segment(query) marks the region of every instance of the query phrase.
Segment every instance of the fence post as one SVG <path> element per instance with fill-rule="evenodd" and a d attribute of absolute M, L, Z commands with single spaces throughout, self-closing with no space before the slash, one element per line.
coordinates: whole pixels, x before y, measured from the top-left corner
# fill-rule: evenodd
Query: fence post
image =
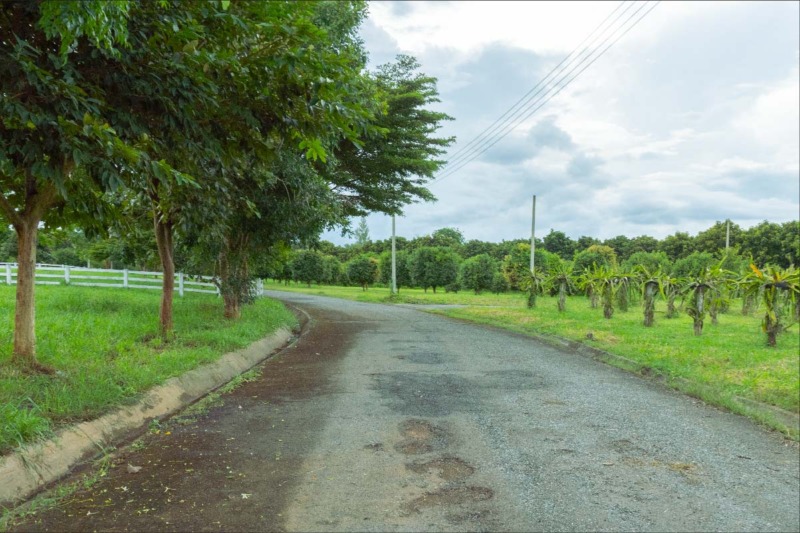
<path fill-rule="evenodd" d="M 179 288 L 179 296 L 182 297 L 184 296 L 184 274 L 179 272 L 178 276 Z"/>
<path fill-rule="evenodd" d="M 12 264 L 8 263 L 4 266 L 6 267 L 6 281 L 8 285 L 12 285 L 12 278 L 11 265 Z"/>
<path fill-rule="evenodd" d="M 124 269 L 123 272 L 123 288 L 128 288 L 128 286 L 129 282 L 128 277 L 129 274 L 128 269 Z"/>
<path fill-rule="evenodd" d="M 65 264 L 64 269 L 64 276 L 65 282 L 68 286 L 70 283 L 70 266 Z"/>

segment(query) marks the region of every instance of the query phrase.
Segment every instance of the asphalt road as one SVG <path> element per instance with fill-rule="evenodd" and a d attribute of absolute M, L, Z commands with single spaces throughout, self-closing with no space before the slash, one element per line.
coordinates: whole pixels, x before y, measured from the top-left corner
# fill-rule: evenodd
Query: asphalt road
<path fill-rule="evenodd" d="M 139 445 L 124 450 L 103 480 L 54 509 L 33 515 L 16 530 L 247 531 L 570 531 L 581 530 L 678 531 L 800 531 L 800 463 L 797 446 L 743 418 L 716 409 L 650 381 L 518 335 L 450 320 L 404 307 L 366 304 L 288 293 L 270 293 L 311 316 L 306 332 L 295 345 L 264 365 L 262 377 L 237 389 L 203 416 L 173 421 Z M 130 473 L 127 464 L 143 467 L 138 473 Z"/>

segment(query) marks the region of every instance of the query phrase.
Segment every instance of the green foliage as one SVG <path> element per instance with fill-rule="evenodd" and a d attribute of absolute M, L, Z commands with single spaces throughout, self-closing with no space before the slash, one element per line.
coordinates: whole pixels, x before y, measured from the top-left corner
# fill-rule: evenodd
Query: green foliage
<path fill-rule="evenodd" d="M 356 142 L 340 142 L 334 149 L 335 164 L 326 175 L 343 199 L 343 208 L 349 216 L 362 216 L 372 211 L 399 215 L 403 206 L 414 201 L 432 201 L 435 197 L 423 186 L 445 163 L 440 157 L 454 139 L 433 136 L 443 121 L 452 119 L 447 114 L 430 110 L 429 106 L 439 101 L 436 86 L 436 79 L 418 72 L 419 64 L 413 57 L 400 55 L 395 63 L 381 65 L 371 79 L 374 94 L 369 96 L 383 107 L 376 112 L 371 124 L 375 128 Z"/>
<path fill-rule="evenodd" d="M 778 334 L 800 320 L 798 304 L 800 300 L 800 271 L 792 267 L 784 270 L 773 267 L 766 267 L 763 271 L 751 264 L 751 271 L 742 278 L 739 283 L 745 289 L 745 294 L 754 296 L 761 295 L 765 313 L 762 323 L 762 329 L 767 336 L 767 346 L 776 347 Z"/>
<path fill-rule="evenodd" d="M 628 258 L 624 260 L 621 266 L 623 270 L 631 272 L 638 267 L 644 268 L 647 272 L 654 273 L 658 271 L 666 272 L 670 270 L 671 266 L 671 262 L 666 253 L 662 251 L 654 252 L 646 252 L 640 251 L 632 254 Z"/>
<path fill-rule="evenodd" d="M 354 231 L 354 236 L 356 240 L 356 244 L 359 246 L 367 245 L 370 241 L 369 232 L 365 217 L 361 217 L 358 227 Z"/>
<path fill-rule="evenodd" d="M 465 260 L 461 265 L 459 275 L 459 281 L 461 286 L 467 289 L 471 289 L 477 294 L 492 287 L 493 280 L 498 268 L 497 262 L 493 258 L 486 254 L 482 254 Z"/>
<path fill-rule="evenodd" d="M 709 268 L 717 262 L 711 253 L 707 252 L 693 252 L 688 256 L 675 261 L 671 271 L 672 275 L 678 278 L 684 278 L 701 276 Z"/>
<path fill-rule="evenodd" d="M 160 297 L 156 291 L 49 286 L 37 287 L 37 303 L 41 306 L 36 325 L 41 333 L 39 341 L 39 356 L 42 361 L 60 370 L 59 377 L 23 374 L 9 364 L 10 339 L 0 335 L 0 453 L 5 453 L 15 446 L 45 436 L 67 424 L 100 416 L 112 408 L 129 402 L 150 388 L 200 365 L 218 359 L 221 354 L 242 348 L 282 327 L 292 327 L 296 322 L 294 316 L 278 302 L 263 298 L 245 309 L 241 320 L 235 322 L 223 320 L 220 299 L 213 295 L 190 294 L 176 301 L 175 314 L 178 333 L 175 342 L 165 346 L 158 338 L 156 314 Z M 8 324 L 13 318 L 13 288 L 0 284 L 0 318 Z"/>
<path fill-rule="evenodd" d="M 549 252 L 557 255 L 566 260 L 571 260 L 576 250 L 576 243 L 562 232 L 551 229 L 549 233 L 544 237 L 543 242 L 544 248 Z"/>
<path fill-rule="evenodd" d="M 297 253 L 291 262 L 292 280 L 305 283 L 310 286 L 313 281 L 319 283 L 325 276 L 323 256 L 319 252 L 312 250 L 304 250 Z"/>
<path fill-rule="evenodd" d="M 558 295 L 558 310 L 563 313 L 566 309 L 566 299 L 567 295 L 573 292 L 575 288 L 575 284 L 573 278 L 573 267 L 571 262 L 567 261 L 559 261 L 552 266 L 545 279 L 545 287 L 550 289 L 550 292 Z"/>
<path fill-rule="evenodd" d="M 500 294 L 509 291 L 509 285 L 504 275 L 500 272 L 494 272 L 491 285 L 491 291 L 496 294 Z"/>
<path fill-rule="evenodd" d="M 435 294 L 437 287 L 445 287 L 457 280 L 460 258 L 456 253 L 446 248 L 434 247 L 422 247 L 413 252 L 409 260 L 410 272 L 414 285 L 425 289 L 432 288 Z"/>
<path fill-rule="evenodd" d="M 593 245 L 588 248 L 575 254 L 573 262 L 573 268 L 576 275 L 580 275 L 596 266 L 601 266 L 611 270 L 617 267 L 617 256 L 613 249 L 606 245 Z"/>
<path fill-rule="evenodd" d="M 410 287 L 412 284 L 412 278 L 410 268 L 410 253 L 404 250 L 396 251 L 396 281 L 398 290 L 402 287 Z M 392 271 L 391 266 L 391 251 L 387 251 L 380 255 L 379 270 L 379 282 L 387 286 L 391 286 L 392 279 L 391 278 Z"/>
<path fill-rule="evenodd" d="M 511 252 L 504 257 L 501 266 L 501 270 L 507 281 L 509 286 L 513 290 L 526 290 L 530 279 L 530 243 L 519 243 L 512 248 Z M 559 256 L 546 250 L 538 248 L 534 251 L 535 257 L 535 271 L 545 277 L 553 266 L 558 264 L 561 260 Z"/>
<path fill-rule="evenodd" d="M 346 267 L 348 279 L 352 283 L 358 284 L 362 289 L 366 291 L 369 285 L 376 281 L 378 270 L 378 261 L 367 255 L 361 255 L 348 262 Z"/>

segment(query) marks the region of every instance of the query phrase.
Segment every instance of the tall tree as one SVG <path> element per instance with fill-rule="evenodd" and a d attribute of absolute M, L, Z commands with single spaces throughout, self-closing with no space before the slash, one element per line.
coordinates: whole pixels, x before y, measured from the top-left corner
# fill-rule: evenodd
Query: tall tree
<path fill-rule="evenodd" d="M 443 121 L 453 119 L 446 114 L 429 109 L 430 105 L 439 101 L 435 78 L 419 73 L 419 64 L 413 57 L 400 55 L 396 62 L 380 66 L 374 76 L 375 98 L 382 105 L 373 122 L 374 129 L 357 142 L 346 140 L 339 143 L 334 151 L 334 164 L 328 166 L 326 175 L 349 216 L 363 216 L 370 212 L 381 212 L 389 214 L 401 214 L 403 206 L 416 201 L 431 201 L 435 198 L 425 185 L 445 163 L 440 157 L 455 138 L 435 137 Z"/>
<path fill-rule="evenodd" d="M 107 3 L 96 0 L 84 2 L 62 2 L 44 0 L 39 2 L 4 2 L 0 7 L 0 161 L 0 215 L 13 227 L 16 234 L 18 267 L 12 361 L 19 366 L 34 371 L 53 372 L 36 360 L 34 275 L 37 247 L 37 235 L 41 224 L 57 219 L 68 220 L 80 213 L 98 215 L 97 192 L 119 185 L 119 167 L 137 156 L 135 150 L 127 148 L 106 121 L 107 107 L 103 90 L 86 78 L 81 65 L 89 57 L 111 58 L 117 55 L 127 36 L 128 2 Z"/>

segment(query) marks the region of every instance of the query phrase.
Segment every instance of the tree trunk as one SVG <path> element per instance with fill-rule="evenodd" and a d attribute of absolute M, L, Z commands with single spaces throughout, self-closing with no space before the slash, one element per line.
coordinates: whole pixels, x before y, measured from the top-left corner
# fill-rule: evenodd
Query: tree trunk
<path fill-rule="evenodd" d="M 604 318 L 608 319 L 612 318 L 614 312 L 613 303 L 613 296 L 611 288 L 605 288 L 603 295 L 603 306 Z"/>
<path fill-rule="evenodd" d="M 46 211 L 55 205 L 59 196 L 54 186 L 50 183 L 40 187 L 33 176 L 27 175 L 27 190 L 24 210 L 20 212 L 13 209 L 0 191 L 0 210 L 12 224 L 17 235 L 18 243 L 17 264 L 18 262 L 15 313 L 15 322 L 13 338 L 12 364 L 26 371 L 50 374 L 55 374 L 55 369 L 38 362 L 36 358 L 35 315 L 35 272 L 38 226 Z"/>
<path fill-rule="evenodd" d="M 644 327 L 652 327 L 654 323 L 655 297 L 655 293 L 657 289 L 657 284 L 653 282 L 649 282 L 645 285 L 644 306 Z"/>
<path fill-rule="evenodd" d="M 696 315 L 694 317 L 694 322 L 693 324 L 695 337 L 702 335 L 704 310 L 704 287 L 701 286 L 696 289 L 695 298 Z"/>
<path fill-rule="evenodd" d="M 174 335 L 173 310 L 174 282 L 175 273 L 173 233 L 172 222 L 160 216 L 156 208 L 154 220 L 156 240 L 162 268 L 162 297 L 160 306 L 159 323 L 160 336 L 164 342 L 171 341 Z"/>
<path fill-rule="evenodd" d="M 558 307 L 558 312 L 564 312 L 566 307 L 566 284 L 562 282 L 559 286 L 558 303 L 557 301 Z"/>
<path fill-rule="evenodd" d="M 532 283 L 530 288 L 528 292 L 527 303 L 527 307 L 530 308 L 535 308 L 536 304 L 536 293 L 534 284 Z"/>
<path fill-rule="evenodd" d="M 36 244 L 38 229 L 38 220 L 15 226 L 18 239 L 17 278 L 14 338 L 12 360 L 12 364 L 20 368 L 50 374 L 54 373 L 54 369 L 41 364 L 36 359 L 35 316 L 35 280 Z"/>
<path fill-rule="evenodd" d="M 676 293 L 674 292 L 669 292 L 667 299 L 667 305 L 666 318 L 673 318 L 678 314 L 675 307 L 675 303 Z"/>

